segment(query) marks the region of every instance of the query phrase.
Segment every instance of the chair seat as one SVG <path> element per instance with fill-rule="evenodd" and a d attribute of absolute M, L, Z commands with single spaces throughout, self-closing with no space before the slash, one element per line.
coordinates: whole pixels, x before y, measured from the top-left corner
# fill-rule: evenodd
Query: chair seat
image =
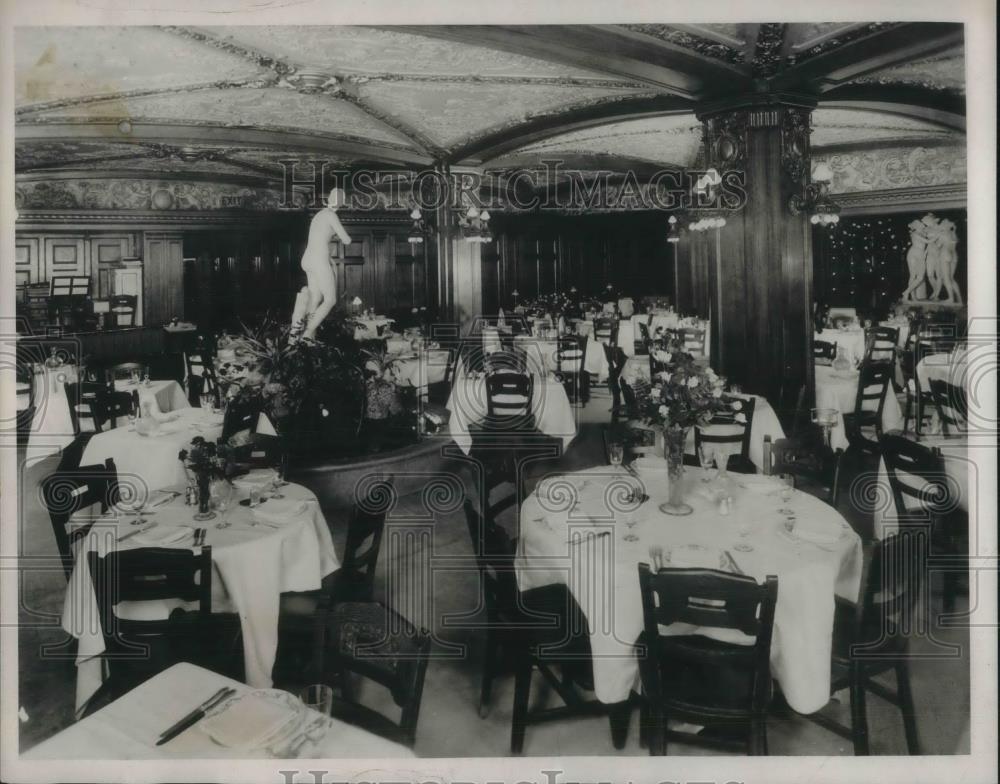
<path fill-rule="evenodd" d="M 753 685 L 753 671 L 747 664 L 747 648 L 697 635 L 685 636 L 668 636 L 659 638 L 657 653 L 665 705 L 668 709 L 687 714 L 728 720 L 748 718 L 755 714 L 746 708 L 750 701 Z"/>

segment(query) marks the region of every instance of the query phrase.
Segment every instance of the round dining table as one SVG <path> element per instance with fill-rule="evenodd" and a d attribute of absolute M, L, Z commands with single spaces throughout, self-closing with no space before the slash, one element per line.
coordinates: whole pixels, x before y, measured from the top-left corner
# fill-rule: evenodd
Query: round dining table
<path fill-rule="evenodd" d="M 236 481 L 230 508 L 204 523 L 192 519 L 198 507 L 186 505 L 182 487 L 150 493 L 146 498 L 145 523 L 135 524 L 140 517 L 128 507 L 112 508 L 107 515 L 98 518 L 77 547 L 75 564 L 66 592 L 62 620 L 63 629 L 78 639 L 76 707 L 79 714 L 102 683 L 104 643 L 86 553 L 94 550 L 103 556 L 113 551 L 145 547 L 194 548 L 195 529 L 206 529 L 204 544 L 211 546 L 213 563 L 212 612 L 236 612 L 241 619 L 246 683 L 255 688 L 269 688 L 277 650 L 280 593 L 318 590 L 323 577 L 340 567 L 331 536 L 315 495 L 305 487 L 290 483 L 280 489 L 283 498 L 272 497 L 273 470 L 255 471 Z M 115 609 L 119 617 L 148 619 L 165 618 L 181 602 L 120 602 Z M 241 503 L 255 486 L 262 489 L 265 500 L 255 509 Z"/>
<path fill-rule="evenodd" d="M 685 469 L 686 500 L 694 509 L 689 516 L 670 516 L 658 508 L 668 500 L 669 481 L 664 467 L 634 474 L 620 467 L 601 467 L 543 478 L 521 506 L 516 572 L 521 591 L 555 583 L 567 584 L 588 620 L 597 699 L 605 703 L 622 702 L 637 685 L 638 665 L 634 645 L 644 626 L 637 570 L 639 562 L 654 563 L 654 548 L 666 567 L 702 567 L 746 574 L 761 582 L 770 574 L 779 578 L 770 666 L 789 704 L 800 713 L 820 710 L 830 699 L 830 665 L 835 597 L 857 600 L 863 556 L 861 540 L 835 509 L 812 496 L 792 489 L 776 478 L 760 475 L 729 475 L 721 478 L 700 469 Z M 694 633 L 728 639 L 723 630 L 669 627 L 662 633 Z M 731 497 L 731 512 L 720 500 Z"/>
<path fill-rule="evenodd" d="M 815 393 L 816 409 L 831 409 L 837 412 L 835 425 L 830 430 L 830 446 L 835 449 L 846 449 L 849 444 L 842 415 L 854 412 L 860 375 L 858 370 L 853 369 L 841 371 L 831 366 L 815 366 Z M 903 428 L 903 412 L 890 384 L 886 389 L 882 417 L 882 428 L 884 432 Z M 864 407 L 874 409 L 877 405 L 877 401 L 865 401 Z"/>

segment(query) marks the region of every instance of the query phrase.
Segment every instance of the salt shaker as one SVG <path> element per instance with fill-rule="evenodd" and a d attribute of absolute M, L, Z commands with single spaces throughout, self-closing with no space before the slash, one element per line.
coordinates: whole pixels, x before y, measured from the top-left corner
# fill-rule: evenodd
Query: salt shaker
<path fill-rule="evenodd" d="M 731 499 L 728 495 L 724 495 L 720 500 L 718 510 L 720 515 L 724 516 L 728 516 L 731 511 Z"/>

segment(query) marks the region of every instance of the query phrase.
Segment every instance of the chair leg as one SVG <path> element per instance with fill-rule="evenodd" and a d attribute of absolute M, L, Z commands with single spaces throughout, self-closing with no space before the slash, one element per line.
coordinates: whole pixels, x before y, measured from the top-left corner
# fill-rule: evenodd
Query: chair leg
<path fill-rule="evenodd" d="M 491 699 L 492 685 L 495 675 L 497 656 L 497 637 L 495 628 L 489 626 L 486 633 L 479 711 L 480 718 L 485 718 L 488 712 Z"/>
<path fill-rule="evenodd" d="M 748 749 L 749 756 L 764 756 L 768 755 L 766 720 L 762 718 L 752 720 L 750 726 Z"/>
<path fill-rule="evenodd" d="M 852 737 L 855 756 L 866 756 L 870 754 L 866 708 L 865 679 L 863 671 L 859 665 L 852 665 L 851 672 L 850 694 L 851 706 Z"/>
<path fill-rule="evenodd" d="M 912 414 L 912 406 L 913 402 L 909 391 L 907 391 L 906 400 L 904 407 L 904 411 L 903 434 L 908 433 L 909 421 Z"/>
<path fill-rule="evenodd" d="M 627 740 L 630 719 L 632 711 L 632 704 L 631 699 L 627 699 L 621 702 L 613 704 L 609 706 L 609 719 L 612 741 L 615 749 L 620 750 L 624 748 Z"/>
<path fill-rule="evenodd" d="M 639 708 L 639 743 L 642 748 L 650 748 L 650 722 L 651 718 L 648 701 L 642 698 Z"/>
<path fill-rule="evenodd" d="M 528 706 L 533 665 L 529 656 L 521 654 L 516 665 L 514 698 L 511 733 L 511 754 L 522 754 L 526 729 Z"/>
<path fill-rule="evenodd" d="M 920 755 L 920 749 L 908 665 L 906 661 L 900 660 L 895 667 L 899 705 L 902 715 L 907 746 L 908 755 Z"/>

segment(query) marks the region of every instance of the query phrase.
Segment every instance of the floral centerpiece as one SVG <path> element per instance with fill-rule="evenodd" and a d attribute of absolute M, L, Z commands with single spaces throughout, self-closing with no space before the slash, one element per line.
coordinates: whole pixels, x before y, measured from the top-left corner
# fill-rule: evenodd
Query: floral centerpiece
<path fill-rule="evenodd" d="M 548 316 L 554 320 L 561 316 L 566 317 L 576 306 L 575 302 L 569 295 L 562 293 L 543 294 L 524 304 L 526 311 L 532 315 L 539 317 Z"/>
<path fill-rule="evenodd" d="M 679 344 L 668 342 L 652 350 L 654 371 L 648 396 L 639 402 L 641 415 L 644 421 L 662 430 L 664 437 L 664 447 L 670 481 L 670 502 L 660 507 L 663 511 L 673 514 L 689 514 L 692 508 L 683 502 L 682 487 L 684 450 L 688 431 L 693 426 L 708 424 L 715 413 L 729 407 L 723 398 L 723 380 L 709 367 L 696 363 L 692 356 L 682 351 Z"/>
<path fill-rule="evenodd" d="M 243 372 L 227 377 L 227 396 L 233 400 L 254 404 L 266 414 L 293 452 L 312 452 L 351 442 L 358 436 L 365 399 L 364 365 L 367 358 L 361 346 L 354 338 L 354 321 L 341 311 L 334 310 L 324 321 L 314 339 L 303 339 L 299 325 L 284 325 L 269 316 L 256 328 L 245 327 L 237 345 Z"/>
<path fill-rule="evenodd" d="M 213 480 L 228 480 L 234 471 L 234 448 L 228 443 L 220 439 L 216 442 L 211 442 L 197 435 L 192 440 L 188 449 L 183 449 L 177 454 L 187 473 L 194 474 L 198 492 L 198 512 L 195 516 L 196 520 L 207 520 L 216 516 L 210 509 L 211 484 Z"/>

